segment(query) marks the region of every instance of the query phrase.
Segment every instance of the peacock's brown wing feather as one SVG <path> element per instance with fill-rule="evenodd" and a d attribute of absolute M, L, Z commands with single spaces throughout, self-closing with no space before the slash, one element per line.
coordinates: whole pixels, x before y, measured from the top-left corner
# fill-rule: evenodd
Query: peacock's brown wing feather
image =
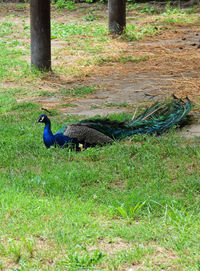
<path fill-rule="evenodd" d="M 68 136 L 68 137 L 77 139 L 78 142 L 85 145 L 85 146 L 104 145 L 108 143 L 112 143 L 114 140 L 108 136 L 100 132 L 99 131 L 87 126 L 87 124 L 76 123 L 74 124 L 68 125 L 65 130 L 64 135 Z"/>

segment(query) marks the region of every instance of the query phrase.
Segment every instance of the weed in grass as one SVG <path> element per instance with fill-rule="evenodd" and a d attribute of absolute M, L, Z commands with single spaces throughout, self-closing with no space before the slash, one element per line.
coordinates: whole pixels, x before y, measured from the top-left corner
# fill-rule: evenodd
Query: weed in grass
<path fill-rule="evenodd" d="M 83 24 L 72 24 L 60 23 L 52 22 L 52 32 L 51 37 L 54 38 L 61 38 L 65 40 L 69 40 L 69 36 L 78 35 L 86 36 L 89 35 L 95 37 L 96 37 L 97 40 L 101 40 L 102 42 L 105 38 L 105 34 L 107 33 L 107 30 L 105 26 L 100 24 L 96 24 L 88 23 L 87 25 Z"/>
<path fill-rule="evenodd" d="M 25 4 L 18 4 L 17 3 L 16 8 L 22 10 L 20 9 L 24 9 L 28 7 L 28 4 L 24 3 Z"/>
<path fill-rule="evenodd" d="M 101 108 L 103 107 L 100 105 L 92 105 L 91 104 L 90 109 L 94 109 Z"/>
<path fill-rule="evenodd" d="M 128 207 L 123 206 L 123 205 L 117 208 L 118 213 L 125 219 L 130 219 L 128 220 L 136 218 L 137 214 L 140 210 L 146 203 L 146 201 L 143 202 L 142 203 L 138 202 L 135 206 L 131 207 L 133 206 L 126 206 Z"/>
<path fill-rule="evenodd" d="M 151 5 L 146 4 L 148 3 L 144 4 L 140 4 L 134 3 L 135 4 L 129 3 L 127 7 L 127 9 L 131 11 L 133 10 L 138 11 L 136 12 L 143 14 L 141 13 L 150 14 L 156 14 L 157 12 L 156 7 Z"/>
<path fill-rule="evenodd" d="M 142 27 L 136 27 L 135 25 L 129 24 L 128 23 L 126 30 L 126 31 L 122 36 L 123 39 L 131 41 L 138 40 L 146 36 L 152 36 L 160 32 L 157 26 L 155 25 L 145 25 L 145 26 L 141 28 Z"/>
<path fill-rule="evenodd" d="M 193 20 L 194 22 L 194 18 L 193 16 L 187 17 L 189 16 L 185 16 L 185 14 L 181 14 L 183 15 L 179 15 L 165 16 L 167 17 L 163 19 L 164 23 L 174 24 L 175 23 L 192 23 Z"/>
<path fill-rule="evenodd" d="M 139 4 L 135 3 L 134 4 L 130 3 L 129 3 L 127 7 L 128 11 L 129 9 L 130 11 L 139 9 Z"/>
<path fill-rule="evenodd" d="M 0 24 L 0 37 L 6 36 L 10 35 L 13 31 L 14 25 L 14 23 L 10 22 L 3 22 L 1 23 Z"/>
<path fill-rule="evenodd" d="M 25 23 L 21 24 L 23 25 L 23 29 L 26 30 L 28 30 L 29 33 L 30 29 L 30 25 L 26 25 Z"/>
<path fill-rule="evenodd" d="M 31 258 L 33 258 L 34 254 L 35 246 L 35 242 L 33 238 L 26 238 L 28 239 L 24 240 L 25 246 Z"/>
<path fill-rule="evenodd" d="M 56 8 L 60 9 L 64 8 L 69 10 L 72 11 L 76 10 L 76 6 L 74 1 L 58 0 L 56 1 L 52 1 L 52 4 L 55 4 Z"/>
<path fill-rule="evenodd" d="M 52 97 L 56 95 L 58 93 L 46 91 L 41 91 L 37 94 L 40 96 L 47 97 Z"/>
<path fill-rule="evenodd" d="M 97 20 L 98 16 L 97 18 L 97 14 L 96 16 L 95 14 L 90 12 L 90 13 L 87 14 L 83 19 L 83 20 L 88 21 L 92 21 Z"/>
<path fill-rule="evenodd" d="M 174 14 L 181 13 L 181 12 L 180 8 L 175 8 L 172 6 L 170 1 L 168 1 L 165 7 L 165 14 L 169 14 L 167 15 Z"/>
<path fill-rule="evenodd" d="M 84 268 L 82 269 L 90 268 L 95 266 L 101 262 L 104 255 L 101 251 L 97 250 L 93 252 L 89 252 L 86 250 L 85 249 L 82 253 L 78 252 L 78 253 L 76 252 L 72 254 L 69 254 L 65 264 L 66 267 L 75 269 L 79 268 L 77 269 Z"/>
<path fill-rule="evenodd" d="M 21 46 L 24 44 L 18 40 L 13 40 L 7 43 L 10 48 L 14 47 Z M 22 54 L 23 54 L 23 53 L 22 52 Z"/>
<path fill-rule="evenodd" d="M 194 7 L 188 8 L 184 11 L 188 14 L 198 13 L 199 11 L 199 9 L 200 7 L 197 5 L 192 6 Z"/>
<path fill-rule="evenodd" d="M 60 90 L 59 94 L 65 96 L 73 97 L 74 96 L 84 96 L 91 93 L 96 91 L 97 89 L 94 85 L 93 87 L 91 86 L 83 86 L 81 87 L 75 87 L 71 89 L 64 89 L 64 88 Z"/>
<path fill-rule="evenodd" d="M 116 108 L 127 107 L 128 105 L 129 104 L 125 102 L 123 103 L 118 103 L 120 104 L 114 103 L 105 103 L 104 106 L 107 107 L 118 107 Z"/>
<path fill-rule="evenodd" d="M 22 247 L 21 243 L 18 243 L 13 240 L 10 240 L 9 248 L 9 252 L 12 254 L 13 254 L 14 261 L 17 263 L 19 263 L 20 260 L 22 256 Z"/>
<path fill-rule="evenodd" d="M 39 107 L 39 105 L 35 103 L 29 102 L 23 102 L 16 104 L 12 106 L 11 106 L 10 110 L 12 111 L 16 110 L 25 111 L 32 109 L 38 109 Z"/>
<path fill-rule="evenodd" d="M 71 11 L 76 10 L 77 9 L 75 5 L 75 2 L 73 1 L 67 1 L 66 4 L 65 8 Z"/>
<path fill-rule="evenodd" d="M 65 107 L 77 107 L 77 105 L 75 104 L 69 103 L 65 103 L 67 104 L 62 104 L 58 106 Z"/>
<path fill-rule="evenodd" d="M 120 56 L 119 61 L 120 62 L 124 63 L 133 61 L 133 57 L 131 56 Z"/>
<path fill-rule="evenodd" d="M 121 55 L 116 57 L 116 56 L 98 57 L 93 58 L 95 59 L 90 59 L 90 65 L 92 62 L 96 65 L 110 64 L 118 62 L 121 63 L 133 62 L 138 63 L 141 61 L 145 61 L 149 59 L 149 56 L 140 57 L 138 58 L 134 58 L 133 56 Z"/>
<path fill-rule="evenodd" d="M 149 58 L 149 56 L 142 56 L 144 57 L 135 58 L 134 57 L 133 62 L 138 63 L 141 61 L 147 61 Z"/>
<path fill-rule="evenodd" d="M 161 15 L 163 18 L 164 16 L 164 23 L 191 23 L 195 21 L 196 20 L 194 16 L 190 14 L 191 9 L 184 9 L 176 8 L 172 7 L 170 2 L 168 2 L 165 8 L 165 10 Z"/>
<path fill-rule="evenodd" d="M 0 244 L 0 255 L 6 255 L 6 250 L 5 246 L 1 243 Z"/>
<path fill-rule="evenodd" d="M 156 8 L 153 6 L 149 6 L 148 4 L 144 4 L 144 6 L 143 4 L 139 10 L 139 13 L 142 13 L 153 14 L 157 13 Z"/>

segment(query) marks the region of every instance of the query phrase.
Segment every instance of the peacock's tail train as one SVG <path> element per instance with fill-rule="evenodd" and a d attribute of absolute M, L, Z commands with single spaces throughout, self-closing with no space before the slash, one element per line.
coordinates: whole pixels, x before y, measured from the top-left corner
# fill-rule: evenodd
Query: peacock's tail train
<path fill-rule="evenodd" d="M 181 125 L 185 118 L 192 109 L 192 103 L 187 97 L 185 101 L 179 99 L 174 96 L 174 100 L 168 103 L 164 102 L 157 102 L 152 105 L 145 110 L 145 112 L 140 115 L 127 123 L 125 129 L 120 132 L 120 129 L 115 131 L 113 135 L 117 138 L 121 139 L 122 138 L 136 134 L 142 133 L 145 134 L 152 134 L 154 133 L 159 135 L 168 130 L 174 126 Z"/>

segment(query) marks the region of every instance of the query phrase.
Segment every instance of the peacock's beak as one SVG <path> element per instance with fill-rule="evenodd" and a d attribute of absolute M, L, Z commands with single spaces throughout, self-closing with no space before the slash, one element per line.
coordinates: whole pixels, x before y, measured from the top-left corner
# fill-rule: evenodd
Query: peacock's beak
<path fill-rule="evenodd" d="M 44 118 L 44 116 L 40 116 L 37 120 L 36 123 L 43 122 Z"/>

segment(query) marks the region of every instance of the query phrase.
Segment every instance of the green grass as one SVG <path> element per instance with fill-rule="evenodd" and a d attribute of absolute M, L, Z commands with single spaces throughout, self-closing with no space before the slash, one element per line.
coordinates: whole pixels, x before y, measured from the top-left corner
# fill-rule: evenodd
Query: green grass
<path fill-rule="evenodd" d="M 91 58 L 85 59 L 80 59 L 78 63 L 83 66 L 98 65 L 98 66 L 107 65 L 111 65 L 111 66 L 116 63 L 121 63 L 126 64 L 124 63 L 131 62 L 138 63 L 142 61 L 147 61 L 149 58 L 149 56 L 139 57 L 136 58 L 130 55 L 122 54 L 121 55 L 115 56 L 110 55 L 108 56 L 95 56 Z"/>
<path fill-rule="evenodd" d="M 129 4 L 127 8 L 129 10 L 133 10 L 137 11 L 142 14 L 153 14 L 157 13 L 156 7 L 152 5 L 153 6 L 148 5 L 147 3 L 143 4 L 139 5 L 141 4 L 134 3 L 136 4 Z"/>
<path fill-rule="evenodd" d="M 134 136 L 130 142 L 126 141 L 101 148 L 95 148 L 79 153 L 53 148 L 47 151 L 42 141 L 42 134 L 43 126 L 34 122 L 40 113 L 38 106 L 32 103 L 26 103 L 16 104 L 15 98 L 11 94 L 14 90 L 10 89 L 1 106 L 0 126 L 1 130 L 0 139 L 0 181 L 1 203 L 0 215 L 1 241 L 0 251 L 2 266 L 8 261 L 12 263 L 13 268 L 19 264 L 21 270 L 44 270 L 52 261 L 53 270 L 92 268 L 103 268 L 107 266 L 109 270 L 118 269 L 123 265 L 142 264 L 149 268 L 154 266 L 158 247 L 162 247 L 166 254 L 170 252 L 175 255 L 173 261 L 165 261 L 159 266 L 179 266 L 184 270 L 197 266 L 200 259 L 198 254 L 200 241 L 198 237 L 200 233 L 199 224 L 199 165 L 200 149 L 198 140 L 188 141 L 175 135 L 174 131 L 162 137 Z M 52 128 L 55 132 L 63 124 L 68 121 L 57 115 L 52 118 Z M 104 245 L 114 244 L 123 243 L 117 250 L 105 251 Z M 18 93 L 23 92 L 19 88 Z"/>
<path fill-rule="evenodd" d="M 106 40 L 105 34 L 107 34 L 107 30 L 105 26 L 100 24 L 94 25 L 93 23 L 81 24 L 82 23 L 76 24 L 72 24 L 60 23 L 52 22 L 52 38 L 61 38 L 65 40 L 70 39 L 67 37 L 70 37 L 76 35 L 80 35 L 85 36 L 89 35 L 95 37 L 99 40 L 104 41 Z"/>
<path fill-rule="evenodd" d="M 93 13 L 94 12 L 89 12 L 83 19 L 83 20 L 88 21 L 93 21 L 98 19 L 98 16 Z"/>
<path fill-rule="evenodd" d="M 56 8 L 60 9 L 64 8 L 68 10 L 72 11 L 76 10 L 76 6 L 74 2 L 75 1 L 56 0 L 58 1 L 53 1 L 53 4 L 55 4 Z"/>
<path fill-rule="evenodd" d="M 14 24 L 11 22 L 3 22 L 1 23 L 0 24 L 0 37 L 6 36 L 12 33 L 13 32 L 13 28 Z"/>
<path fill-rule="evenodd" d="M 83 97 L 88 94 L 95 92 L 97 89 L 94 85 L 93 87 L 91 86 L 82 86 L 80 87 L 76 87 L 69 89 L 62 88 L 59 93 L 59 95 L 61 95 L 71 97 L 76 96 L 76 97 L 78 96 L 82 96 Z"/>
<path fill-rule="evenodd" d="M 69 103 L 65 103 L 67 104 L 62 104 L 61 107 L 77 107 L 77 105 L 75 104 Z"/>
<path fill-rule="evenodd" d="M 40 91 L 38 94 L 38 96 L 49 97 L 64 97 L 62 96 L 69 97 L 84 97 L 96 91 L 97 91 L 97 87 L 93 86 L 75 86 L 77 87 L 69 88 L 62 88 L 57 92 Z M 75 106 L 72 104 L 68 104 L 68 106 Z"/>
<path fill-rule="evenodd" d="M 140 270 L 198 270 L 200 265 L 199 249 L 200 251 L 199 205 L 200 201 L 199 170 L 200 147 L 198 139 L 185 139 L 176 134 L 174 130 L 163 136 L 158 137 L 144 136 L 135 136 L 130 139 L 100 148 L 96 147 L 77 153 L 64 149 L 52 148 L 48 150 L 44 146 L 42 137 L 43 125 L 35 123 L 39 115 L 44 112 L 39 104 L 33 101 L 26 101 L 26 98 L 43 96 L 48 97 L 57 96 L 63 99 L 63 106 L 76 106 L 72 103 L 67 101 L 63 97 L 83 97 L 96 91 L 98 87 L 86 86 L 70 88 L 58 85 L 54 92 L 44 89 L 51 75 L 30 70 L 30 65 L 24 58 L 28 53 L 26 41 L 16 39 L 13 35 L 18 26 L 13 21 L 13 16 L 9 21 L 0 24 L 0 84 L 0 195 L 0 269 L 6 270 L 125 270 L 136 267 Z M 139 58 L 120 54 L 115 58 L 107 58 L 103 55 L 95 56 L 98 48 L 98 53 L 113 40 L 107 33 L 105 25 L 88 23 L 84 26 L 81 15 L 81 24 L 62 24 L 55 22 L 52 34 L 57 39 L 66 40 L 73 45 L 73 52 L 84 52 L 85 64 L 93 55 L 92 66 L 97 58 L 99 62 L 95 65 L 104 65 L 111 62 L 125 63 L 131 61 L 137 62 L 147 60 L 148 57 Z M 128 26 L 127 36 L 120 39 L 122 43 L 156 33 L 157 30 L 153 24 L 138 28 Z M 56 131 L 69 121 L 77 121 L 78 117 L 59 114 L 53 109 L 49 109 L 52 122 L 52 130 Z M 110 116 L 111 119 L 123 120 L 132 116 L 124 114 Z M 128 107 L 126 103 L 109 103 L 107 107 Z M 77 35 L 87 36 L 74 47 L 74 41 L 78 41 Z M 29 35 L 25 24 L 17 34 L 23 33 Z M 58 68 L 52 80 L 62 74 Z M 23 6 L 17 7 L 23 10 Z"/>
<path fill-rule="evenodd" d="M 105 106 L 108 107 L 117 107 L 118 108 L 123 107 L 127 107 L 128 105 L 128 103 L 124 102 L 122 103 L 106 103 Z"/>
<path fill-rule="evenodd" d="M 91 105 L 90 109 L 91 108 L 92 109 L 103 108 L 107 107 L 110 108 L 114 107 L 112 108 L 121 108 L 128 107 L 129 105 L 128 103 L 124 102 L 122 103 L 107 103 L 100 105 Z M 126 117 L 124 116 L 119 119 L 123 119 L 123 117 L 127 118 L 127 115 Z M 115 118 L 115 115 L 112 116 Z M 116 116 L 119 118 L 119 115 Z"/>
<path fill-rule="evenodd" d="M 140 27 L 142 26 L 137 26 L 133 24 L 128 24 L 126 30 L 127 31 L 123 34 L 122 38 L 126 40 L 131 41 L 138 40 L 144 38 L 146 36 L 152 36 L 158 33 L 159 33 L 159 28 L 158 30 L 157 24 L 153 24 L 149 25 L 148 23 L 147 25 Z"/>
<path fill-rule="evenodd" d="M 98 57 L 95 59 L 95 63 L 99 65 L 102 65 L 108 63 L 113 63 L 118 62 L 123 63 L 132 62 L 139 63 L 141 61 L 145 61 L 149 59 L 149 57 L 147 56 L 135 58 L 132 56 L 125 55 L 121 55 L 117 57 L 107 56 L 109 57 Z"/>
<path fill-rule="evenodd" d="M 34 79 L 43 74 L 36 70 L 32 71 L 31 70 L 30 65 L 24 58 L 23 60 L 23 56 L 26 56 L 29 52 L 25 49 L 18 48 L 16 47 L 21 45 L 21 42 L 20 42 L 16 40 L 11 40 L 10 38 L 8 39 L 1 39 L 0 42 L 0 82 L 7 80 L 8 81 L 18 81 L 22 79 L 20 78 L 24 78 L 27 77 L 33 80 Z"/>

